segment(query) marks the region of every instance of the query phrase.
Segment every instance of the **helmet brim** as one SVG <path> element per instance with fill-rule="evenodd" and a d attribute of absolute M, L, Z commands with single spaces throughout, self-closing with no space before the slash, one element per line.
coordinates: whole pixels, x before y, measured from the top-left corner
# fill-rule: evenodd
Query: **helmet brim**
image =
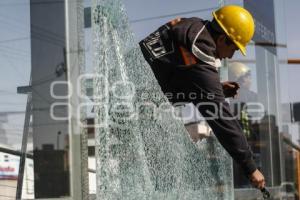
<path fill-rule="evenodd" d="M 246 48 L 244 46 L 237 42 L 233 41 L 239 49 L 243 56 L 246 56 Z"/>
<path fill-rule="evenodd" d="M 215 12 L 216 11 L 212 12 L 212 14 L 215 20 L 216 20 L 218 24 L 226 34 L 229 38 L 231 38 L 230 35 L 227 30 L 220 21 L 217 16 Z M 246 56 L 246 50 L 245 46 L 241 45 L 242 44 L 238 42 L 232 39 L 232 40 L 234 43 L 239 49 L 242 54 L 242 55 Z"/>

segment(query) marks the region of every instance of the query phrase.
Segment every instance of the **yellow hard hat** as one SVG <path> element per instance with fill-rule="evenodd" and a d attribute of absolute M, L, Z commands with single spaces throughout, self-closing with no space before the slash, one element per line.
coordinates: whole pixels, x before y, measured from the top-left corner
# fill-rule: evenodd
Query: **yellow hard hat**
<path fill-rule="evenodd" d="M 235 43 L 242 53 L 244 55 L 246 55 L 246 46 L 250 41 L 254 35 L 255 27 L 254 21 L 252 15 L 245 9 L 239 6 L 235 5 L 227 5 L 225 6 L 220 8 L 212 13 L 214 18 L 218 23 L 231 40 Z"/>
<path fill-rule="evenodd" d="M 228 69 L 228 76 L 229 80 L 233 81 L 237 81 L 241 78 L 250 73 L 251 71 L 249 67 L 243 63 L 239 62 L 233 62 L 229 64 Z"/>

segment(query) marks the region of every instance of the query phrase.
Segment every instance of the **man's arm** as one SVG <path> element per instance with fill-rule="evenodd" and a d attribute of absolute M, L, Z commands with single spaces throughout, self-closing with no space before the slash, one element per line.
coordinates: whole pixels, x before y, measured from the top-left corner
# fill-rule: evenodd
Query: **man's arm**
<path fill-rule="evenodd" d="M 207 105 L 203 105 L 197 106 L 200 112 L 205 118 L 209 118 L 206 120 L 212 129 L 218 139 L 222 145 L 232 157 L 232 158 L 236 160 L 242 168 L 247 176 L 254 186 L 261 189 L 265 187 L 265 182 L 264 177 L 261 172 L 257 169 L 256 165 L 253 159 L 253 154 L 238 121 L 234 118 L 229 108 L 228 103 L 224 101 L 220 102 L 216 101 L 212 101 L 216 106 Z M 213 115 L 217 114 L 217 116 Z"/>
<path fill-rule="evenodd" d="M 237 163 L 242 167 L 246 175 L 250 178 L 252 178 L 260 183 L 255 185 L 260 187 L 264 184 L 263 177 L 257 169 L 256 165 L 253 159 L 253 155 L 240 125 L 231 112 L 228 104 L 225 100 L 221 82 L 216 68 L 203 63 L 201 64 L 196 64 L 187 69 L 176 69 L 173 80 L 171 84 L 176 92 L 184 92 L 188 97 L 190 93 L 197 93 L 197 99 L 190 99 L 206 119 L 220 143 Z"/>
<path fill-rule="evenodd" d="M 252 174 L 257 168 L 253 159 L 253 155 L 251 150 L 244 135 L 240 126 L 237 120 L 233 116 L 230 111 L 228 103 L 224 101 L 222 102 L 207 100 L 207 99 L 200 102 L 196 105 L 203 117 L 204 117 L 208 120 L 206 120 L 212 129 L 214 133 L 222 145 L 233 158 L 240 164 L 244 171 L 246 175 Z M 204 102 L 208 102 L 210 104 L 205 104 Z"/>

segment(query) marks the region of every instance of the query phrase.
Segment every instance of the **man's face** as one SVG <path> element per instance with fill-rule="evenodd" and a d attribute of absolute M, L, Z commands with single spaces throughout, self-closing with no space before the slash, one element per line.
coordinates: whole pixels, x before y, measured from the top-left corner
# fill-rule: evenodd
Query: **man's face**
<path fill-rule="evenodd" d="M 234 54 L 235 51 L 239 50 L 239 49 L 226 35 L 223 35 L 219 36 L 216 42 L 217 58 L 221 59 L 228 58 L 232 58 Z"/>

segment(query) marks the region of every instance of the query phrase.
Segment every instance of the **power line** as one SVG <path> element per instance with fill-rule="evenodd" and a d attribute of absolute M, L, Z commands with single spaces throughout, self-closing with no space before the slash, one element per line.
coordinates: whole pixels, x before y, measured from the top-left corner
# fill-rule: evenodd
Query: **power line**
<path fill-rule="evenodd" d="M 22 57 L 26 57 L 26 58 L 30 57 L 30 55 L 28 51 L 27 53 L 24 51 L 12 48 L 8 46 L 4 46 L 0 45 L 0 48 L 1 50 L 10 54 L 17 55 Z"/>
<path fill-rule="evenodd" d="M 7 57 L 5 57 L 2 55 L 3 58 L 6 58 L 7 62 L 12 66 L 16 73 L 20 75 L 21 78 L 22 76 L 23 81 L 27 81 L 27 78 L 25 77 L 24 72 L 22 73 L 19 69 L 15 64 L 16 63 L 11 62 L 13 61 Z M 4 50 L 0 50 L 0 52 L 6 53 L 2 51 Z M 23 59 L 23 61 L 29 61 L 25 59 L 25 60 Z M 8 54 L 11 56 L 12 56 L 12 54 Z"/>
<path fill-rule="evenodd" d="M 52 39 L 47 38 L 36 34 L 32 35 L 32 38 L 42 41 L 46 42 L 47 43 L 61 47 L 65 47 L 65 42 L 61 42 L 60 44 L 60 41 L 56 41 Z"/>
<path fill-rule="evenodd" d="M 132 23 L 136 23 L 140 22 L 153 20 L 158 19 L 172 17 L 177 16 L 190 14 L 195 13 L 203 12 L 208 11 L 212 11 L 217 9 L 220 7 L 209 7 L 211 8 L 201 9 L 193 10 L 189 11 L 174 13 L 165 15 L 161 15 L 152 17 L 137 19 L 131 20 L 128 22 Z M 87 9 L 91 10 L 91 7 L 87 7 Z M 90 28 L 89 26 L 88 28 Z"/>
<path fill-rule="evenodd" d="M 26 37 L 21 37 L 12 39 L 4 40 L 0 40 L 0 44 L 1 43 L 13 42 L 23 40 L 28 40 L 31 38 L 28 36 Z"/>
<path fill-rule="evenodd" d="M 31 66 L 29 65 L 31 61 L 31 59 L 29 57 L 23 56 L 17 54 L 13 54 L 5 51 L 1 49 L 0 48 L 0 53 L 1 51 L 0 55 L 2 55 L 2 57 L 6 59 L 10 58 L 13 59 L 14 62 L 18 61 L 20 61 L 18 62 L 23 61 L 22 63 L 23 67 L 24 65 L 28 66 L 26 65 Z M 12 66 L 12 62 L 11 61 L 6 61 L 9 62 Z"/>
<path fill-rule="evenodd" d="M 35 93 L 35 94 L 41 98 L 43 100 L 44 100 L 45 103 L 51 106 L 53 104 L 57 102 L 58 101 L 52 101 L 48 99 L 42 95 L 36 90 L 35 90 L 33 86 L 32 89 Z M 64 115 L 66 113 L 62 110 L 59 110 L 61 111 L 57 113 Z M 68 107 L 65 109 L 70 109 Z M 50 106 L 49 109 L 50 111 Z M 33 125 L 32 127 L 34 127 Z"/>
<path fill-rule="evenodd" d="M 21 73 L 17 67 L 11 60 L 6 57 L 3 57 L 3 54 L 2 57 L 5 58 L 6 58 L 6 59 L 17 73 L 22 77 L 25 82 L 26 80 L 26 76 L 25 78 L 24 73 Z M 0 52 L 3 52 L 1 49 Z"/>
<path fill-rule="evenodd" d="M 14 46 L 9 45 L 11 46 L 9 46 L 1 44 L 0 43 L 0 48 L 8 49 L 12 51 L 19 52 L 17 53 L 23 54 L 27 56 L 30 56 L 30 50 L 29 52 L 30 48 L 29 46 L 28 51 L 24 50 L 23 46 L 21 49 L 21 47 L 19 48 L 14 48 Z"/>
<path fill-rule="evenodd" d="M 25 61 L 27 63 L 31 61 L 31 58 L 28 54 L 28 56 L 17 53 L 16 52 L 14 53 L 11 51 L 10 50 L 1 48 L 1 44 L 0 46 L 0 50 L 1 54 L 5 55 L 5 59 L 8 56 L 12 58 L 17 59 L 15 58 Z M 14 61 L 16 61 L 15 59 Z"/>
<path fill-rule="evenodd" d="M 21 26 L 25 27 L 24 29 L 20 29 L 20 26 L 15 24 L 10 21 L 8 21 L 8 19 L 6 17 L 2 18 L 4 17 L 0 15 L 1 19 L 0 17 L 0 20 L 3 28 L 5 24 L 6 25 L 11 29 L 13 29 L 17 31 L 17 32 L 22 34 L 23 36 L 26 32 L 30 32 L 30 26 L 24 26 L 24 24 Z"/>
<path fill-rule="evenodd" d="M 3 17 L 5 18 L 3 19 L 0 18 L 0 21 L 5 24 L 10 26 L 10 28 L 15 30 L 19 32 L 21 34 L 25 34 L 19 30 L 22 30 L 19 28 L 20 26 L 25 27 L 25 31 L 33 33 L 33 37 L 39 37 L 39 39 L 42 38 L 42 40 L 46 41 L 50 41 L 57 42 L 55 43 L 61 45 L 61 43 L 65 44 L 65 37 L 64 35 L 60 35 L 56 33 L 41 27 L 37 25 L 31 24 L 31 26 L 28 25 L 28 27 L 18 21 L 17 21 L 14 19 L 6 16 L 0 15 L 0 17 Z M 7 18 L 11 20 L 11 21 L 15 23 L 9 23 L 7 22 Z M 29 27 L 31 27 L 31 31 L 29 28 Z M 27 29 L 28 28 L 28 31 Z"/>
<path fill-rule="evenodd" d="M 32 35 L 31 38 L 33 38 L 37 39 L 41 41 L 45 41 L 45 42 L 59 46 L 65 46 L 65 37 L 57 34 L 53 32 L 47 30 L 35 25 L 32 25 L 32 30 L 30 31 Z M 9 28 L 14 30 L 23 35 L 24 33 L 25 32 L 21 32 L 17 27 L 19 27 L 18 25 L 12 26 L 14 24 L 10 23 L 7 23 L 7 21 L 3 21 L 1 18 L 0 21 L 2 21 L 2 23 L 9 25 Z M 9 40 L 10 43 L 13 40 Z M 9 41 L 4 41 L 7 42 Z M 1 44 L 1 40 L 0 42 Z M 29 33 L 29 30 L 28 31 Z M 28 38 L 29 40 L 29 37 Z"/>
<path fill-rule="evenodd" d="M 212 8 L 201 9 L 188 11 L 184 12 L 180 12 L 166 15 L 163 15 L 151 17 L 138 19 L 132 20 L 129 22 L 134 23 L 146 21 L 150 21 L 151 20 L 164 18 L 177 16 L 181 15 L 185 15 L 189 14 L 202 12 L 215 10 L 219 8 L 220 7 L 210 7 Z"/>
<path fill-rule="evenodd" d="M 51 35 L 50 36 L 50 37 L 54 37 L 58 40 L 62 40 L 63 41 L 65 40 L 65 36 L 64 35 L 60 35 L 47 29 L 34 24 L 31 24 L 32 30 L 33 31 L 39 31 L 45 34 Z"/>
<path fill-rule="evenodd" d="M 64 1 L 62 0 L 55 0 L 57 1 L 52 0 L 46 1 L 48 0 L 41 0 L 39 1 L 27 3 L 16 3 L 0 4 L 1 8 L 3 6 L 23 6 L 36 5 L 51 4 L 55 4 L 64 3 Z"/>

